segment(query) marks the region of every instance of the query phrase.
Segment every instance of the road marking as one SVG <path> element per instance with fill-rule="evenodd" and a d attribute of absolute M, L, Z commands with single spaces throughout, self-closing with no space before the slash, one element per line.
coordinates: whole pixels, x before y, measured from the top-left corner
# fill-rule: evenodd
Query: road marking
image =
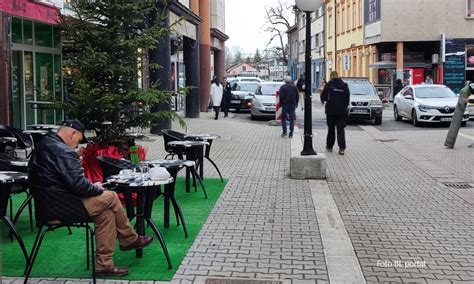
<path fill-rule="evenodd" d="M 459 135 L 467 139 L 474 141 L 474 136 L 469 135 L 462 132 L 459 132 Z"/>
<path fill-rule="evenodd" d="M 366 284 L 359 262 L 344 224 L 341 216 L 330 191 L 327 182 L 323 180 L 309 180 L 311 192 L 321 236 L 325 257 L 330 283 L 349 283 Z"/>

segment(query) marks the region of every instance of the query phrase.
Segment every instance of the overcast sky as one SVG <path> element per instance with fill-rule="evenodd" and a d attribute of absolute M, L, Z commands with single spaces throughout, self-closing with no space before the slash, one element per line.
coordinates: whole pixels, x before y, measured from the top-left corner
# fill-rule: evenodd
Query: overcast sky
<path fill-rule="evenodd" d="M 250 53 L 254 54 L 257 48 L 261 52 L 271 37 L 269 33 L 264 31 L 265 19 L 265 7 L 276 6 L 275 3 L 278 3 L 278 0 L 225 0 L 226 34 L 230 37 L 226 42 L 226 46 L 230 48 L 234 46 L 239 46 L 246 55 Z M 295 2 L 290 0 L 282 0 L 282 3 Z M 278 41 L 273 40 L 272 45 L 278 45 Z"/>

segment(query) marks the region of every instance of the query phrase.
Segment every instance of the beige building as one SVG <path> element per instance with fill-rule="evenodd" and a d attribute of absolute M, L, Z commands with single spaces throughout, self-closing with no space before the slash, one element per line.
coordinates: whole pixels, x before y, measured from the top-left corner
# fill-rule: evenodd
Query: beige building
<path fill-rule="evenodd" d="M 324 0 L 326 11 L 326 60 L 327 74 L 334 70 L 338 72 L 340 76 L 360 76 L 367 77 L 373 82 L 376 78 L 375 70 L 369 69 L 368 65 L 377 61 L 377 53 L 375 47 L 364 44 L 364 0 Z"/>

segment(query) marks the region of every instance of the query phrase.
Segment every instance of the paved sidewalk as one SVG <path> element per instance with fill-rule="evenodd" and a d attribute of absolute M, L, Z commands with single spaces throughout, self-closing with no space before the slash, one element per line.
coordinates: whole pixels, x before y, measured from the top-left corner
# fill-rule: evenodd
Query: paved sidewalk
<path fill-rule="evenodd" d="M 442 147 L 446 129 L 396 131 L 379 131 L 371 126 L 363 126 L 346 132 L 348 144 L 345 156 L 339 156 L 337 152 L 327 153 L 328 179 L 321 183 L 289 179 L 290 139 L 280 137 L 281 129 L 264 124 L 232 119 L 232 115 L 215 121 L 211 113 L 201 113 L 200 119 L 187 119 L 188 133 L 202 132 L 219 134 L 223 137 L 213 143 L 211 155 L 229 182 L 199 235 L 178 270 L 172 282 L 181 283 L 220 283 L 209 279 L 244 279 L 273 280 L 277 283 L 326 283 L 330 281 L 324 250 L 331 250 L 330 242 L 322 242 L 320 229 L 322 219 L 318 220 L 312 195 L 319 186 L 326 187 L 327 199 L 331 195 L 340 214 L 367 283 L 470 283 L 474 283 L 474 188 L 461 190 L 447 187 L 442 183 L 461 183 L 474 185 L 474 148 L 468 148 L 474 142 L 467 138 L 472 132 L 458 138 L 455 149 L 447 150 Z M 161 136 L 151 136 L 148 140 L 139 142 L 149 148 L 149 159 L 163 158 L 165 154 Z M 326 129 L 314 129 L 315 151 L 324 152 Z M 205 161 L 205 176 L 219 177 L 211 164 Z M 53 282 L 45 281 L 40 283 L 65 283 L 65 279 Z M 108 283 L 122 283 L 117 280 Z"/>

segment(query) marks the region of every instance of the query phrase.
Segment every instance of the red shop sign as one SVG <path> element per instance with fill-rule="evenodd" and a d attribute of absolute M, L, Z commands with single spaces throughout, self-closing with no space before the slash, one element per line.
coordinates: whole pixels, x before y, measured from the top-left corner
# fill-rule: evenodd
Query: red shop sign
<path fill-rule="evenodd" d="M 7 0 L 5 1 L 0 1 L 0 10 L 10 14 L 31 19 L 51 24 L 58 24 L 59 17 L 58 16 L 58 12 L 56 8 L 34 3 L 28 0 Z"/>

